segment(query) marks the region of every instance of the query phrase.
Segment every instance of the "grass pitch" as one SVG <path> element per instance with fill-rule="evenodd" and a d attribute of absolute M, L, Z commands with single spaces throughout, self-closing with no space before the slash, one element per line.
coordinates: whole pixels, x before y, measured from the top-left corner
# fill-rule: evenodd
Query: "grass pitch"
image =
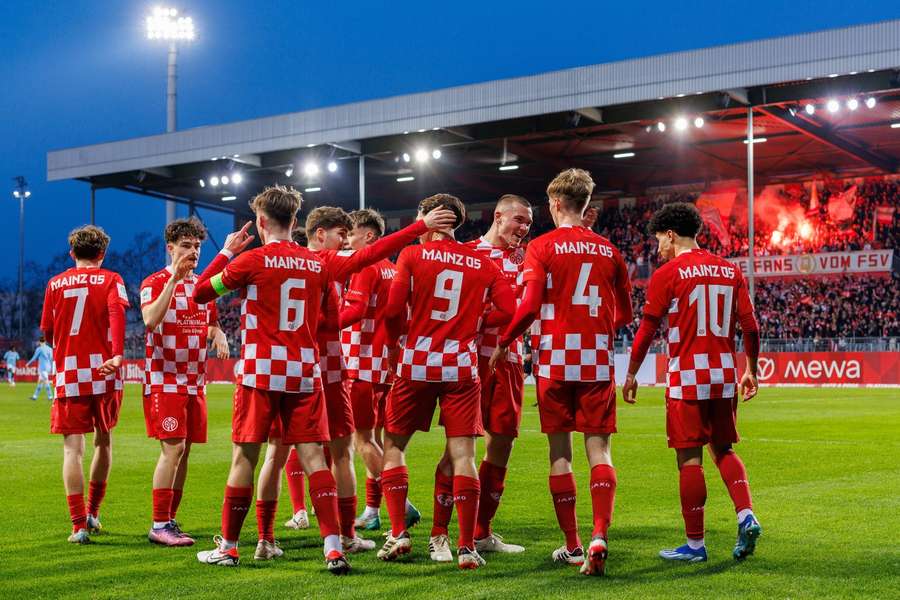
<path fill-rule="evenodd" d="M 550 561 L 550 552 L 562 543 L 547 487 L 547 449 L 529 387 L 521 436 L 514 451 L 505 494 L 494 525 L 497 532 L 528 549 L 523 555 L 487 555 L 488 566 L 472 573 L 429 561 L 427 554 L 433 472 L 444 442 L 441 429 L 415 436 L 409 448 L 411 500 L 423 511 L 423 522 L 413 530 L 412 560 L 397 564 L 383 564 L 371 553 L 352 557 L 353 575 L 339 579 L 324 571 L 318 530 L 288 531 L 281 526 L 291 513 L 286 489 L 281 499 L 275 534 L 287 553 L 281 560 L 259 564 L 251 560 L 256 539 L 255 515 L 248 516 L 242 540 L 242 565 L 234 570 L 197 564 L 195 551 L 211 548 L 211 537 L 217 533 L 230 452 L 230 386 L 209 386 L 209 444 L 194 448 L 179 520 L 199 541 L 193 549 L 152 547 L 146 539 L 151 507 L 151 477 L 158 452 L 157 443 L 144 437 L 139 386 L 129 386 L 114 439 L 112 476 L 101 516 L 105 530 L 90 547 L 73 546 L 64 541 L 70 530 L 61 477 L 61 438 L 49 434 L 48 401 L 30 402 L 30 383 L 0 388 L 0 483 L 6 520 L 0 531 L 0 597 L 53 597 L 133 598 L 137 597 L 282 598 L 288 597 L 447 598 L 495 597 L 740 598 L 897 597 L 900 575 L 900 396 L 894 389 L 764 389 L 758 398 L 740 407 L 739 427 L 744 439 L 737 449 L 748 467 L 755 507 L 764 529 L 756 554 L 740 564 L 730 558 L 736 527 L 730 500 L 711 461 L 705 466 L 709 492 L 707 516 L 709 563 L 696 565 L 670 564 L 657 559 L 657 550 L 683 542 L 674 453 L 665 446 L 662 389 L 641 389 L 638 406 L 619 405 L 619 434 L 614 437 L 613 450 L 619 481 L 606 578 L 588 578 Z M 579 520 L 585 540 L 591 532 L 587 466 L 582 452 L 576 454 Z"/>

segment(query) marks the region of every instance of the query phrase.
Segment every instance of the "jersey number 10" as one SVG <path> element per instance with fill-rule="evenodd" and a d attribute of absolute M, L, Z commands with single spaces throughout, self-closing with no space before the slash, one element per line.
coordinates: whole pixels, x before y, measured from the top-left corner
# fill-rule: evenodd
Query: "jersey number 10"
<path fill-rule="evenodd" d="M 689 303 L 697 306 L 697 336 L 706 336 L 708 331 L 718 337 L 728 337 L 730 330 L 733 301 L 733 286 L 713 284 L 707 285 L 701 284 L 694 287 L 689 296 Z M 719 314 L 719 297 L 723 297 L 723 313 Z"/>

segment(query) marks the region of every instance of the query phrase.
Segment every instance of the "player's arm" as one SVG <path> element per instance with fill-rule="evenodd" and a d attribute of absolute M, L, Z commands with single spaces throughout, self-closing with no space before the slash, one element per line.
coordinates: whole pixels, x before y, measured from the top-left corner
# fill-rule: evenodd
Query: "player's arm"
<path fill-rule="evenodd" d="M 40 352 L 39 348 L 36 348 L 31 358 L 27 361 L 25 366 L 27 367 L 28 366 L 38 359 Z"/>
<path fill-rule="evenodd" d="M 364 316 L 370 300 L 371 292 L 380 274 L 374 269 L 365 269 L 354 275 L 345 293 L 344 300 L 340 313 L 340 322 L 342 327 L 349 327 L 360 321 Z"/>
<path fill-rule="evenodd" d="M 111 349 L 112 357 L 97 368 L 102 375 L 111 375 L 121 366 L 123 361 L 125 330 L 125 309 L 129 305 L 124 284 L 120 276 L 116 275 L 107 292 L 107 307 L 109 318 Z"/>
<path fill-rule="evenodd" d="M 397 272 L 389 291 L 388 298 L 384 313 L 387 343 L 388 348 L 393 348 L 396 344 L 401 332 L 406 312 L 411 289 L 411 274 L 410 270 L 411 252 L 407 250 L 401 253 L 397 265 Z"/>
<path fill-rule="evenodd" d="M 198 284 L 208 280 L 213 276 L 223 271 L 233 257 L 239 254 L 249 246 L 255 238 L 247 232 L 252 224 L 249 220 L 241 229 L 228 235 L 225 240 L 224 246 L 207 267 L 198 277 Z"/>
<path fill-rule="evenodd" d="M 217 358 L 228 358 L 230 355 L 230 349 L 227 338 L 218 321 L 218 311 L 215 303 L 213 302 L 210 311 L 208 331 L 208 339 L 212 341 L 216 354 Z"/>
<path fill-rule="evenodd" d="M 507 327 L 489 361 L 490 368 L 493 369 L 499 360 L 505 360 L 511 343 L 523 334 L 538 316 L 544 297 L 544 290 L 547 278 L 544 256 L 543 247 L 533 242 L 527 247 L 523 272 L 525 286 L 522 299 L 510 323 Z"/>
<path fill-rule="evenodd" d="M 617 269 L 615 287 L 616 307 L 614 327 L 617 330 L 631 322 L 633 318 L 632 293 L 632 288 L 626 263 L 620 253 L 617 253 L 616 263 Z"/>
<path fill-rule="evenodd" d="M 758 324 L 745 280 L 741 276 L 737 292 L 737 312 L 742 331 L 747 365 L 739 385 L 744 402 L 748 401 L 758 393 L 758 362 L 760 347 L 760 336 Z"/>
<path fill-rule="evenodd" d="M 420 236 L 431 230 L 451 228 L 456 218 L 454 213 L 450 209 L 439 208 L 430 212 L 422 219 L 393 234 L 386 236 L 359 250 L 351 253 L 341 252 L 332 257 L 331 264 L 332 277 L 337 281 L 343 281 L 356 272 L 383 259 L 387 258 L 398 252 L 411 243 Z"/>
<path fill-rule="evenodd" d="M 659 269 L 653 275 L 647 289 L 647 301 L 643 310 L 643 316 L 632 346 L 631 356 L 625 382 L 622 388 L 623 398 L 626 402 L 634 404 L 636 400 L 637 384 L 636 376 L 646 356 L 661 321 L 668 308 L 672 298 L 672 290 L 667 280 L 668 276 L 663 269 Z"/>
<path fill-rule="evenodd" d="M 160 289 L 152 282 L 148 286 L 141 288 L 141 311 L 143 320 L 148 330 L 154 330 L 162 321 L 169 308 L 176 285 L 196 266 L 196 261 L 188 254 L 178 259 L 172 266 L 173 274 Z"/>
<path fill-rule="evenodd" d="M 485 327 L 499 327 L 506 326 L 513 318 L 516 311 L 516 305 L 515 294 L 506 278 L 497 270 L 495 279 L 491 286 L 489 298 L 493 306 L 486 316 L 484 323 Z"/>
<path fill-rule="evenodd" d="M 253 253 L 242 255 L 236 258 L 222 271 L 213 275 L 208 279 L 199 282 L 195 285 L 194 296 L 195 303 L 205 304 L 240 288 L 245 287 L 252 277 L 257 265 Z"/>
<path fill-rule="evenodd" d="M 344 325 L 341 320 L 340 302 L 341 301 L 334 283 L 326 278 L 325 290 L 323 292 L 323 297 L 322 310 L 323 318 L 319 320 L 318 327 L 319 331 L 326 330 L 332 331 L 342 329 Z"/>
<path fill-rule="evenodd" d="M 54 346 L 53 333 L 53 311 L 50 285 L 48 284 L 45 290 L 44 302 L 42 309 L 42 314 L 40 324 L 40 329 L 44 335 L 49 345 Z"/>

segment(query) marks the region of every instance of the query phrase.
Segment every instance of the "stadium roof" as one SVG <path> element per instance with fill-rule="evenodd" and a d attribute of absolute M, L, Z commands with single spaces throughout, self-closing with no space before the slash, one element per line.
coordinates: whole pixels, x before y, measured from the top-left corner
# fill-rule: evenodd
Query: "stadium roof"
<path fill-rule="evenodd" d="M 756 170 L 763 183 L 825 171 L 834 174 L 896 173 L 900 156 L 900 129 L 889 127 L 900 120 L 900 19 L 873 24 L 634 59 L 344 105 L 50 152 L 47 158 L 49 181 L 76 178 L 99 188 L 116 188 L 217 208 L 246 207 L 223 197 L 245 200 L 263 186 L 278 182 L 317 190 L 315 202 L 355 207 L 361 185 L 359 165 L 364 162 L 366 202 L 384 209 L 410 207 L 425 194 L 444 190 L 476 202 L 510 191 L 539 197 L 549 176 L 562 167 L 577 166 L 590 169 L 598 182 L 598 192 L 639 193 L 653 187 L 746 177 L 746 107 L 754 106 L 754 137 L 766 137 L 766 144 L 755 144 Z M 241 184 L 211 186 L 209 178 L 241 172 Z M 308 176 L 303 167 L 314 161 L 320 173 Z M 683 131 L 674 127 L 679 116 L 688 120 Z M 826 108 L 831 98 L 840 102 L 835 113 Z M 418 164 L 415 151 L 422 150 L 429 159 Z M 333 174 L 324 167 L 332 160 L 340 167 Z M 514 172 L 497 170 L 503 164 L 519 166 Z M 852 112 L 846 103 L 853 98 L 859 103 Z M 870 96 L 877 102 L 872 109 L 864 103 Z M 704 119 L 702 129 L 693 125 L 697 117 Z M 434 149 L 440 150 L 440 159 L 429 158 Z"/>

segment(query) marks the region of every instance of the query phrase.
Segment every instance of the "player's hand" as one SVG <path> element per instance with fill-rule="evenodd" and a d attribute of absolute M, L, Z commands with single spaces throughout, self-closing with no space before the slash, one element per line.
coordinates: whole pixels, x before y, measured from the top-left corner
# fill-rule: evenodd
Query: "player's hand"
<path fill-rule="evenodd" d="M 424 216 L 423 221 L 430 230 L 451 230 L 456 221 L 456 215 L 452 210 L 445 208 L 437 208 Z"/>
<path fill-rule="evenodd" d="M 491 356 L 489 360 L 489 366 L 490 372 L 494 372 L 496 366 L 499 361 L 508 359 L 509 348 L 507 347 L 498 346 L 494 351 Z"/>
<path fill-rule="evenodd" d="M 632 404 L 636 404 L 636 395 L 638 386 L 635 375 L 627 374 L 625 381 L 622 387 L 623 398 L 625 402 Z"/>
<path fill-rule="evenodd" d="M 248 221 L 241 229 L 228 235 L 225 240 L 224 247 L 226 249 L 236 256 L 250 245 L 255 238 L 255 236 L 249 234 L 248 231 L 252 224 L 252 221 Z"/>
<path fill-rule="evenodd" d="M 216 352 L 216 356 L 221 359 L 225 359 L 230 357 L 230 348 L 226 336 L 222 330 L 218 330 L 213 339 L 213 345 Z"/>
<path fill-rule="evenodd" d="M 198 257 L 196 253 L 190 252 L 192 253 L 182 256 L 173 263 L 173 278 L 176 282 L 184 279 L 197 265 L 197 261 Z"/>
<path fill-rule="evenodd" d="M 742 377 L 739 385 L 742 397 L 745 402 L 753 398 L 757 393 L 759 388 L 758 379 L 756 375 L 747 370 Z"/>
<path fill-rule="evenodd" d="M 598 210 L 593 207 L 588 207 L 583 215 L 582 220 L 583 226 L 589 229 L 592 229 L 597 220 L 598 216 Z"/>
<path fill-rule="evenodd" d="M 102 375 L 107 376 L 114 374 L 121 366 L 123 362 L 123 358 L 121 355 L 117 355 L 104 362 L 98 369 L 98 370 Z"/>

